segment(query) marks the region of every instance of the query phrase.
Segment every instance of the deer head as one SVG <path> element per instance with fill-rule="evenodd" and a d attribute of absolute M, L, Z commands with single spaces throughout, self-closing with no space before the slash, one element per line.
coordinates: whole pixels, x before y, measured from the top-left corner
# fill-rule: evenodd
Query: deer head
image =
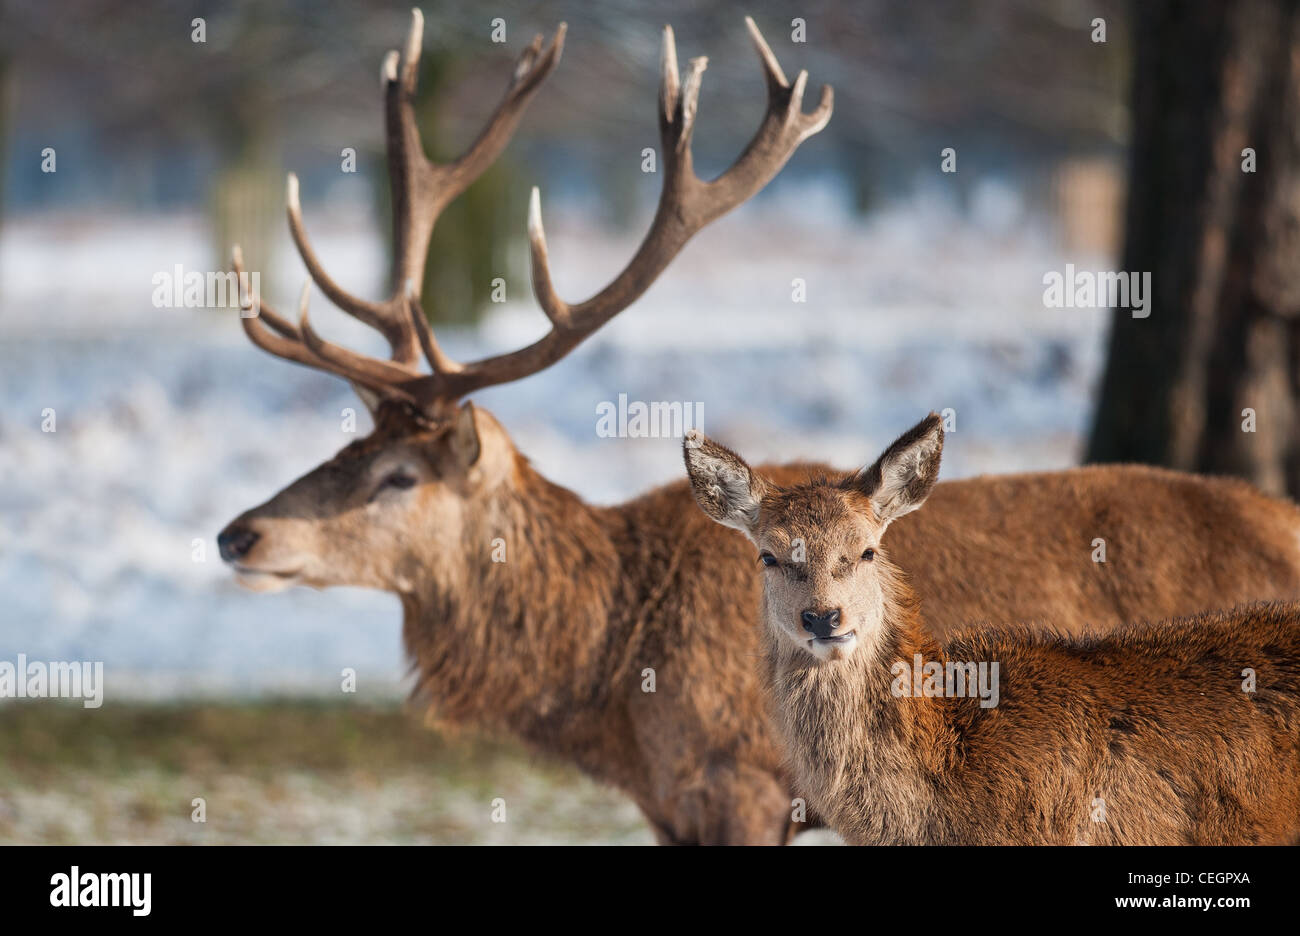
<path fill-rule="evenodd" d="M 932 413 L 893 443 L 869 468 L 835 478 L 813 478 L 797 486 L 780 488 L 752 470 L 739 455 L 697 433 L 689 433 L 684 443 L 685 459 L 694 497 L 713 520 L 741 531 L 758 547 L 758 560 L 763 567 L 763 594 L 760 613 L 770 637 L 788 649 L 811 654 L 818 662 L 849 658 L 857 649 L 878 644 L 885 621 L 885 607 L 900 573 L 888 560 L 881 540 L 889 523 L 921 506 L 937 480 L 943 442 L 942 420 Z"/>
<path fill-rule="evenodd" d="M 254 590 L 273 591 L 298 583 L 318 587 L 345 584 L 406 593 L 438 571 L 449 571 L 447 563 L 462 553 L 467 543 L 489 543 L 494 501 L 503 487 L 515 481 L 516 452 L 505 431 L 490 414 L 467 403 L 446 423 L 432 426 L 389 404 L 377 409 L 375 431 L 296 481 L 268 501 L 236 518 L 218 537 L 222 557 L 234 566 L 239 582 Z"/>
<path fill-rule="evenodd" d="M 421 307 L 418 294 L 433 226 L 442 210 L 483 172 L 503 150 L 533 95 L 560 59 L 566 29 L 562 23 L 547 46 L 539 34 L 519 57 L 500 104 L 470 148 L 452 164 L 434 164 L 422 152 L 413 106 L 424 25 L 416 9 L 403 56 L 389 52 L 382 73 L 395 245 L 391 295 L 379 302 L 350 295 L 325 272 L 312 249 L 302 220 L 297 178 L 289 175 L 286 209 L 291 233 L 311 277 L 302 292 L 296 325 L 255 296 L 244 297 L 243 327 L 255 345 L 280 357 L 348 379 L 374 416 L 375 431 L 234 521 L 218 537 L 221 555 L 250 587 L 360 585 L 407 593 L 415 582 L 442 574 L 451 588 L 466 572 L 455 568 L 462 545 L 526 493 L 519 488 L 526 469 L 504 429 L 487 413 L 461 401 L 476 390 L 521 379 L 549 367 L 640 296 L 698 230 L 754 195 L 776 174 L 803 140 L 823 129 L 832 114 L 832 91 L 824 86 L 818 108 L 806 115 L 802 109 L 806 72 L 790 83 L 751 19 L 746 21 L 761 62 L 769 101 L 761 126 L 734 165 L 711 182 L 695 176 L 690 149 L 705 58 L 694 58 L 684 83 L 680 78 L 672 29 L 665 26 L 658 111 L 663 189 L 650 229 L 627 267 L 593 298 L 572 305 L 559 298 L 552 284 L 537 188 L 531 194 L 528 217 L 534 292 L 552 328 L 528 347 L 472 362 L 455 361 L 442 351 Z M 332 343 L 311 328 L 307 305 L 313 282 L 335 305 L 384 334 L 392 352 L 388 359 L 372 358 Z M 235 247 L 233 269 L 243 275 L 242 257 Z"/>

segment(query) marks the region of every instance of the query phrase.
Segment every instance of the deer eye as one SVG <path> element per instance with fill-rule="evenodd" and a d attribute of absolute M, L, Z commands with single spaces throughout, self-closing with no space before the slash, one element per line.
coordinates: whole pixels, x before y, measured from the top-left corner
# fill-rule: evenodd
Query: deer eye
<path fill-rule="evenodd" d="M 416 477 L 404 470 L 397 470 L 386 476 L 377 487 L 371 497 L 371 501 L 384 491 L 392 489 L 397 490 L 405 490 L 414 487 L 418 481 Z"/>
<path fill-rule="evenodd" d="M 861 554 L 861 559 L 868 562 L 873 560 L 875 555 L 875 550 L 872 548 L 868 548 Z"/>
<path fill-rule="evenodd" d="M 759 557 L 760 562 L 766 567 L 774 567 L 779 564 L 778 560 L 769 552 L 762 552 Z"/>

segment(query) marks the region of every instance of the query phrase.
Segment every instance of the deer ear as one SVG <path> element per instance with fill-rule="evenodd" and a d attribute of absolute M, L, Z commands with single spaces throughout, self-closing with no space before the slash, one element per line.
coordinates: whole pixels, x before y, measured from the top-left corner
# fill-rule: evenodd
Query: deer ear
<path fill-rule="evenodd" d="M 871 466 L 861 471 L 851 479 L 851 485 L 870 498 L 877 515 L 885 524 L 921 507 L 938 479 L 944 436 L 941 418 L 934 412 L 896 440 Z"/>
<path fill-rule="evenodd" d="M 757 521 L 761 499 L 766 488 L 765 482 L 755 474 L 740 456 L 694 430 L 687 433 L 684 439 L 684 458 L 694 497 L 706 514 L 716 521 L 750 535 Z"/>
<path fill-rule="evenodd" d="M 350 384 L 353 390 L 369 411 L 372 417 L 376 417 L 382 400 L 381 396 L 374 391 L 358 383 L 352 382 Z"/>
<path fill-rule="evenodd" d="M 478 462 L 482 449 L 476 417 L 476 412 L 472 402 L 466 402 L 457 412 L 449 442 L 451 450 L 463 468 L 468 469 Z"/>

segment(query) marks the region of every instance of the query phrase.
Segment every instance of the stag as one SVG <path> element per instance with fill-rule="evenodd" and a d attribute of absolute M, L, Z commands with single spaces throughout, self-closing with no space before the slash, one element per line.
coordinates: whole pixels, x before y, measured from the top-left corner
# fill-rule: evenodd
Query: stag
<path fill-rule="evenodd" d="M 422 35 L 417 11 L 402 58 L 390 52 L 383 73 L 395 244 L 391 295 L 379 303 L 351 297 L 325 273 L 305 235 L 296 182 L 289 181 L 288 224 L 313 281 L 337 306 L 381 331 L 393 349 L 389 360 L 366 357 L 328 342 L 311 329 L 304 292 L 297 324 L 252 297 L 258 313 L 241 321 L 253 342 L 274 355 L 348 379 L 373 414 L 373 432 L 233 522 L 219 535 L 220 554 L 250 588 L 363 586 L 397 594 L 403 607 L 403 640 L 415 666 L 418 694 L 440 721 L 512 735 L 624 791 L 639 805 L 661 843 L 785 842 L 801 825 L 751 662 L 759 647 L 749 624 L 758 600 L 751 551 L 741 535 L 710 523 L 696 510 L 685 483 L 671 484 L 615 507 L 595 507 L 536 473 L 493 415 L 463 399 L 477 389 L 525 378 L 555 362 L 643 293 L 695 231 L 755 194 L 832 114 L 829 87 L 810 114 L 802 110 L 806 74 L 790 83 L 754 24 L 747 20 L 766 84 L 767 108 L 757 133 L 734 165 L 714 181 L 701 181 L 692 170 L 690 143 L 705 60 L 695 59 L 681 82 L 672 30 L 665 27 L 658 108 L 663 188 L 650 230 L 626 269 L 594 297 L 577 305 L 562 302 L 552 286 L 537 194 L 530 199 L 529 222 L 534 291 L 552 326 L 546 337 L 520 350 L 468 364 L 452 360 L 441 350 L 421 310 L 418 291 L 432 227 L 439 212 L 500 154 L 530 98 L 560 59 L 564 28 L 545 47 L 539 37 L 522 54 L 499 107 L 464 156 L 449 165 L 432 165 L 421 151 L 411 104 Z M 959 482 L 915 526 L 915 566 L 923 594 L 939 595 L 952 620 L 971 620 L 1002 610 L 1076 629 L 1105 628 L 1143 613 L 1158 616 L 1208 608 L 1224 597 L 1267 597 L 1299 590 L 1295 511 L 1246 487 L 1139 469 L 1123 469 L 1093 484 L 1077 474 Z M 1089 560 L 1088 542 L 1107 535 L 1113 561 L 1100 568 Z M 793 480 L 808 468 L 772 467 L 773 477 Z M 492 562 L 493 541 L 505 540 L 507 562 Z M 1202 534 L 1203 518 L 1215 517 L 1216 540 Z M 645 670 L 654 670 L 655 692 L 645 692 Z"/>

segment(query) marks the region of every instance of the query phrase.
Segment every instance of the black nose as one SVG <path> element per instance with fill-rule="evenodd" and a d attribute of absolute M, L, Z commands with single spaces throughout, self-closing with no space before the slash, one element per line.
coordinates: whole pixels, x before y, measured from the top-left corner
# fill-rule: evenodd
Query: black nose
<path fill-rule="evenodd" d="M 217 539 L 220 555 L 225 562 L 234 562 L 246 556 L 261 536 L 245 525 L 234 523 L 221 532 Z"/>
<path fill-rule="evenodd" d="M 803 611 L 801 615 L 803 622 L 804 629 L 811 633 L 818 638 L 828 638 L 839 622 L 841 615 L 839 608 L 818 613 L 810 609 Z"/>

